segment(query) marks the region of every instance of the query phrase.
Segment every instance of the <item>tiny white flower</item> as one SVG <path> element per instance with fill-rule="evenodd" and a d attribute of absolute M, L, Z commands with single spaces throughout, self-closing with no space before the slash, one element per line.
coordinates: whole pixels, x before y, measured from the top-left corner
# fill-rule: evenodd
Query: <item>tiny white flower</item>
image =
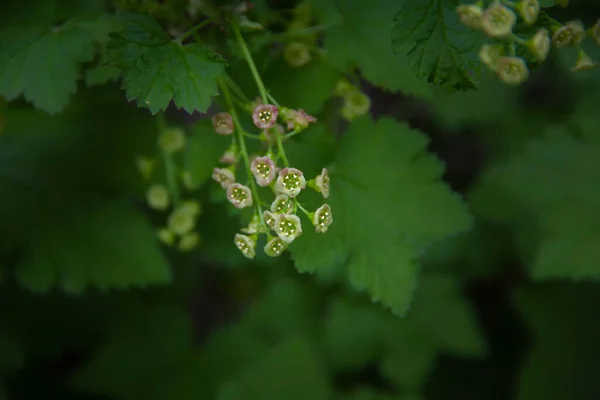
<path fill-rule="evenodd" d="M 295 168 L 283 168 L 279 173 L 276 183 L 276 191 L 287 195 L 293 198 L 297 196 L 301 191 L 306 188 L 306 180 L 302 172 Z"/>
<path fill-rule="evenodd" d="M 235 181 L 235 175 L 231 170 L 227 169 L 217 168 L 213 168 L 212 179 L 221 185 L 221 187 L 225 189 L 229 188 Z"/>
<path fill-rule="evenodd" d="M 276 215 L 275 215 L 271 212 L 267 210 L 266 209 L 263 213 L 263 219 L 266 224 L 272 229 L 274 229 L 276 221 Z"/>
<path fill-rule="evenodd" d="M 278 237 L 274 237 L 265 245 L 264 250 L 267 255 L 271 257 L 276 257 L 280 255 L 284 252 L 287 247 L 287 243 L 282 240 L 282 239 Z"/>
<path fill-rule="evenodd" d="M 312 222 L 315 227 L 317 233 L 325 233 L 333 221 L 332 212 L 330 207 L 328 204 L 324 204 L 315 211 Z"/>
<path fill-rule="evenodd" d="M 255 253 L 256 241 L 251 237 L 241 234 L 236 234 L 234 240 L 235 244 L 245 257 L 252 259 L 255 257 Z"/>
<path fill-rule="evenodd" d="M 294 239 L 303 234 L 302 233 L 301 221 L 298 216 L 289 214 L 277 214 L 274 229 L 277 234 L 281 240 L 288 244 L 294 241 Z"/>
<path fill-rule="evenodd" d="M 273 214 L 292 214 L 294 207 L 294 203 L 292 199 L 288 196 L 284 194 L 279 194 L 276 198 L 272 203 L 270 209 Z"/>
<path fill-rule="evenodd" d="M 255 107 L 252 115 L 253 121 L 256 127 L 260 129 L 265 129 L 273 127 L 276 123 L 279 111 L 277 107 L 273 105 L 269 104 L 260 104 Z"/>
<path fill-rule="evenodd" d="M 171 231 L 178 235 L 185 235 L 193 229 L 195 225 L 195 218 L 185 209 L 178 208 L 169 215 L 168 221 L 168 226 Z"/>
<path fill-rule="evenodd" d="M 321 174 L 316 177 L 316 185 L 317 189 L 322 195 L 325 199 L 329 197 L 330 193 L 330 179 L 328 171 L 326 168 L 322 168 Z"/>
<path fill-rule="evenodd" d="M 164 185 L 158 184 L 152 184 L 148 189 L 146 195 L 147 202 L 150 207 L 157 210 L 164 210 L 168 208 L 170 204 L 170 197 L 169 193 L 167 189 Z"/>
<path fill-rule="evenodd" d="M 212 117 L 212 121 L 213 127 L 218 134 L 225 135 L 231 135 L 234 131 L 234 125 L 232 117 L 229 113 L 221 112 L 216 114 Z"/>
<path fill-rule="evenodd" d="M 264 187 L 268 186 L 275 178 L 276 172 L 276 167 L 274 161 L 268 156 L 254 158 L 251 164 L 251 171 L 255 177 L 256 181 L 259 186 Z"/>
<path fill-rule="evenodd" d="M 239 209 L 251 206 L 253 203 L 252 194 L 250 188 L 247 187 L 238 183 L 231 184 L 227 190 L 227 198 L 235 207 Z"/>

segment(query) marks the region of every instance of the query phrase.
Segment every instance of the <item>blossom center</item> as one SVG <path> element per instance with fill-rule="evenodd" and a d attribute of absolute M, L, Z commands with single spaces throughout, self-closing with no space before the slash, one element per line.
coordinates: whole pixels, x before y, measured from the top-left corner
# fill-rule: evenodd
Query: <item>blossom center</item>
<path fill-rule="evenodd" d="M 267 123 L 271 120 L 272 116 L 272 112 L 269 110 L 262 110 L 264 111 L 260 111 L 258 115 L 260 120 L 265 123 Z"/>

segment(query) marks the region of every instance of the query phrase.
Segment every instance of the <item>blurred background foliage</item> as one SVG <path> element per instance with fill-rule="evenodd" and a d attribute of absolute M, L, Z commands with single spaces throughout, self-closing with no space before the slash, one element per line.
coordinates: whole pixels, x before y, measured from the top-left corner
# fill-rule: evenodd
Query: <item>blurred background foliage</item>
<path fill-rule="evenodd" d="M 416 80 L 409 68 L 389 70 L 369 60 L 350 60 L 343 46 L 354 26 L 347 19 L 328 36 L 325 47 L 338 56 L 319 58 L 297 71 L 285 64 L 280 51 L 264 44 L 258 34 L 251 41 L 269 90 L 281 101 L 319 115 L 327 132 L 342 135 L 348 125 L 339 119 L 331 93 L 347 61 L 362 65 L 362 88 L 372 100 L 372 118 L 393 117 L 428 135 L 429 149 L 446 163 L 445 180 L 466 199 L 476 222 L 470 231 L 427 248 L 422 257 L 423 272 L 408 316 L 400 319 L 333 279 L 298 274 L 290 259 L 245 258 L 233 247 L 232 238 L 240 222 L 223 201 L 216 201 L 209 174 L 228 143 L 214 133 L 206 115 L 167 110 L 169 123 L 187 127 L 188 145 L 179 162 L 193 175 L 192 196 L 201 200 L 203 210 L 198 224 L 203 242 L 191 253 L 179 253 L 161 246 L 154 232 L 165 221 L 144 205 L 145 183 L 136 168 L 136 156 L 154 153 L 158 125 L 149 112 L 127 102 L 117 84 L 80 86 L 61 115 L 49 116 L 20 100 L 0 105 L 0 399 L 229 400 L 325 400 L 446 399 L 590 400 L 600 398 L 600 325 L 600 217 L 600 71 L 569 72 L 572 54 L 553 52 L 549 61 L 536 70 L 528 83 L 518 89 L 500 84 L 493 76 L 484 75 L 479 90 L 449 94 Z M 22 15 L 13 1 L 0 14 L 2 22 L 38 15 L 52 20 L 109 10 L 99 2 L 54 1 L 50 10 L 27 7 Z M 292 145 L 290 156 L 310 170 L 313 156 L 327 160 L 331 143 L 315 130 Z M 246 93 L 255 93 L 252 79 L 234 53 L 227 71 Z M 254 2 L 262 24 L 291 8 L 294 2 Z M 121 7 L 146 5 L 160 22 L 176 19 L 155 1 L 121 1 Z M 573 16 L 600 15 L 597 4 L 573 1 Z M 341 16 L 324 3 L 314 2 L 319 19 L 333 21 Z M 393 57 L 388 46 L 371 47 L 367 40 L 352 51 L 360 58 L 362 45 L 384 58 Z"/>

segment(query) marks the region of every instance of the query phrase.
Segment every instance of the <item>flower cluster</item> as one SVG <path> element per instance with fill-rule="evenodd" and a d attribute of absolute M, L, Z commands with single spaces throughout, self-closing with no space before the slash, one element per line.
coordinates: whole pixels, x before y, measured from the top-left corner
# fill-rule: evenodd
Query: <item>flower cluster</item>
<path fill-rule="evenodd" d="M 516 35 L 513 31 L 519 19 L 529 26 L 535 24 L 540 13 L 539 0 L 521 0 L 517 2 L 510 2 L 495 0 L 485 9 L 482 1 L 472 4 L 462 4 L 457 7 L 457 12 L 462 23 L 470 28 L 483 31 L 487 36 L 497 42 L 493 44 L 485 44 L 480 48 L 479 57 L 486 66 L 497 75 L 500 80 L 509 85 L 519 85 L 526 81 L 530 74 L 528 66 L 524 58 L 517 56 L 517 46 L 524 47 L 536 62 L 540 63 L 546 60 L 552 45 L 558 48 L 568 46 L 579 46 L 585 36 L 585 29 L 581 21 L 572 21 L 565 24 L 554 23 L 551 32 L 544 28 L 538 28 L 530 38 L 523 38 Z M 580 50 L 580 55 L 574 69 L 584 69 L 595 65 L 584 52 Z M 590 36 L 595 37 L 593 27 L 590 31 Z"/>
<path fill-rule="evenodd" d="M 180 201 L 176 167 L 174 163 L 173 155 L 179 152 L 185 147 L 186 139 L 184 131 L 178 128 L 169 127 L 160 132 L 157 143 L 160 153 L 153 158 L 138 157 L 137 166 L 142 176 L 146 180 L 151 181 L 155 172 L 156 165 L 160 163 L 164 164 L 164 174 L 169 185 L 155 182 L 149 184 L 146 191 L 146 202 L 151 209 L 166 212 L 170 211 L 166 216 L 166 226 L 157 230 L 158 238 L 165 244 L 169 246 L 177 245 L 178 251 L 190 251 L 196 247 L 200 240 L 199 234 L 194 231 L 197 219 L 201 211 L 200 203 L 191 199 Z"/>
<path fill-rule="evenodd" d="M 325 203 L 315 211 L 310 212 L 303 207 L 298 198 L 302 191 L 309 187 L 317 191 L 326 199 L 330 193 L 330 179 L 327 169 L 323 168 L 319 175 L 308 181 L 300 169 L 289 166 L 282 143 L 285 138 L 286 129 L 294 134 L 305 129 L 311 124 L 316 122 L 316 118 L 307 114 L 304 110 L 281 107 L 261 102 L 254 102 L 252 113 L 253 125 L 261 131 L 256 135 L 245 132 L 235 123 L 235 114 L 220 113 L 213 116 L 213 125 L 216 132 L 221 134 L 237 132 L 227 157 L 223 156 L 221 160 L 222 166 L 214 168 L 212 177 L 226 192 L 227 200 L 238 209 L 253 208 L 253 215 L 248 225 L 235 235 L 234 243 L 244 256 L 251 259 L 255 257 L 259 235 L 265 235 L 267 240 L 263 250 L 268 256 L 275 257 L 281 255 L 292 242 L 303 233 L 302 221 L 298 215 L 299 209 L 307 216 L 317 232 L 326 232 L 333 221 L 331 207 Z M 253 138 L 268 142 L 268 147 L 263 154 L 250 158 L 246 151 L 245 138 Z M 244 160 L 247 181 L 244 185 L 237 180 L 239 174 L 237 162 L 223 162 L 226 160 Z M 266 204 L 259 196 L 259 188 L 269 188 L 274 200 Z M 276 150 L 271 149 L 273 143 L 277 143 Z"/>
<path fill-rule="evenodd" d="M 343 104 L 340 113 L 343 118 L 349 121 L 366 114 L 370 110 L 371 104 L 371 99 L 356 86 L 346 80 L 342 80 L 337 83 L 334 93 L 337 96 L 342 98 Z"/>

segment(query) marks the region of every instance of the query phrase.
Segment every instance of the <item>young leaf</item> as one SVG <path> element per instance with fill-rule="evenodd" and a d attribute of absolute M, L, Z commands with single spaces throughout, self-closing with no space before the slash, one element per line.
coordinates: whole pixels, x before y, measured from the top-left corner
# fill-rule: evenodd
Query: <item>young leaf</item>
<path fill-rule="evenodd" d="M 417 77 L 442 87 L 449 91 L 473 89 L 477 87 L 478 79 L 481 69 L 481 63 L 478 57 L 478 50 L 482 42 L 481 36 L 470 28 L 460 22 L 456 10 L 457 1 L 452 0 L 409 0 L 402 3 L 401 9 L 397 11 L 394 18 L 395 24 L 392 36 L 392 46 L 395 54 L 406 54 L 408 58 L 408 63 Z"/>
<path fill-rule="evenodd" d="M 101 289 L 122 288 L 166 283 L 171 280 L 171 272 L 168 264 L 161 253 L 154 231 L 144 216 L 122 204 L 116 203 L 107 203 L 83 208 L 73 208 L 63 213 L 58 212 L 40 225 L 33 234 L 32 243 L 26 258 L 17 266 L 16 277 L 22 285 L 34 292 L 45 292 L 55 285 L 59 285 L 66 291 L 72 293 L 82 293 L 89 285 Z"/>
<path fill-rule="evenodd" d="M 471 219 L 461 200 L 440 180 L 443 170 L 442 162 L 426 153 L 427 140 L 424 135 L 390 119 L 383 119 L 375 123 L 365 117 L 355 121 L 343 138 L 334 164 L 331 169 L 332 188 L 329 200 L 335 220 L 326 234 L 306 233 L 289 247 L 297 267 L 301 271 L 331 270 L 336 262 L 347 260 L 348 279 L 356 289 L 368 292 L 375 301 L 380 301 L 401 316 L 408 308 L 414 290 L 419 267 L 417 259 L 424 248 L 436 240 L 464 231 L 470 227 Z"/>
<path fill-rule="evenodd" d="M 26 101 L 31 102 L 34 106 L 51 114 L 59 113 L 66 105 L 70 95 L 76 91 L 76 82 L 79 76 L 79 64 L 92 60 L 94 52 L 94 37 L 92 33 L 77 23 L 71 21 L 57 28 L 34 26 L 16 26 L 8 28 L 0 32 L 0 95 L 10 101 L 22 95 Z"/>
<path fill-rule="evenodd" d="M 335 7 L 342 17 L 340 24 L 332 26 L 327 32 L 325 38 L 325 48 L 330 62 L 339 69 L 344 70 L 356 63 L 365 78 L 376 85 L 392 91 L 399 91 L 425 97 L 431 97 L 430 87 L 426 83 L 419 81 L 408 67 L 406 57 L 393 54 L 389 45 L 393 22 L 391 17 L 397 8 L 397 0 L 384 0 L 375 2 L 368 0 L 355 0 L 353 1 L 335 1 Z"/>
<path fill-rule="evenodd" d="M 153 114 L 166 109 L 172 99 L 178 108 L 182 108 L 191 113 L 196 110 L 203 112 L 209 108 L 211 97 L 218 94 L 215 78 L 223 72 L 225 61 L 210 49 L 204 46 L 196 44 L 183 45 L 171 39 L 153 19 L 146 15 L 125 12 L 121 17 L 125 26 L 124 31 L 118 34 L 114 34 L 107 53 L 107 63 L 122 68 L 123 84 L 128 100 L 136 100 L 139 107 L 148 107 Z"/>

